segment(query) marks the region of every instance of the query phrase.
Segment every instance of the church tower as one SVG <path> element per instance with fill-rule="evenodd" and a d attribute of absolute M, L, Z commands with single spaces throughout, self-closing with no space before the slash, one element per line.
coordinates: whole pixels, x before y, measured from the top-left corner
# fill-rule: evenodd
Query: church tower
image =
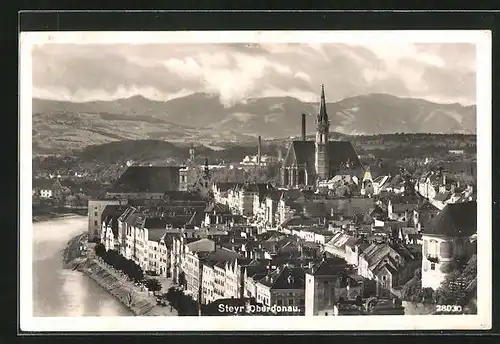
<path fill-rule="evenodd" d="M 320 107 L 316 122 L 317 126 L 317 129 L 315 141 L 315 167 L 318 180 L 325 180 L 329 178 L 328 144 L 329 130 L 329 121 L 326 109 L 326 104 L 324 90 L 324 85 L 322 85 Z"/>

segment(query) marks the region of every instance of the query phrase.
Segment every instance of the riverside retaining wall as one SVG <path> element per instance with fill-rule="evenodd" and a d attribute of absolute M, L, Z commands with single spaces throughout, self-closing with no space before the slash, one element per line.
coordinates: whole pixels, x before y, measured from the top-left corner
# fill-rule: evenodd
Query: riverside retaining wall
<path fill-rule="evenodd" d="M 157 305 L 154 302 L 137 294 L 134 290 L 125 285 L 100 265 L 90 258 L 88 258 L 81 262 L 76 262 L 75 269 L 84 273 L 96 282 L 108 292 L 128 308 L 136 315 L 145 315 Z"/>

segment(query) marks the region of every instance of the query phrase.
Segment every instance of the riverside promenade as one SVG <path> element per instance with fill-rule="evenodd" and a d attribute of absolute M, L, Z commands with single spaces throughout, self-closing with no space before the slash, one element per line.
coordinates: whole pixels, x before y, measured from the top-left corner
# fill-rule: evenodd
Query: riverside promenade
<path fill-rule="evenodd" d="M 141 316 L 178 316 L 177 311 L 169 305 L 165 306 L 156 305 L 156 296 L 140 287 L 135 285 L 126 275 L 110 266 L 105 263 L 95 255 L 94 249 L 94 245 L 87 242 L 87 235 L 84 233 L 75 237 L 68 242 L 67 246 L 63 251 L 64 268 L 77 270 L 85 274 L 96 282 L 105 290 L 112 295 L 128 308 L 136 315 Z M 169 285 L 168 281 L 162 281 L 162 292 L 166 292 L 165 287 Z"/>

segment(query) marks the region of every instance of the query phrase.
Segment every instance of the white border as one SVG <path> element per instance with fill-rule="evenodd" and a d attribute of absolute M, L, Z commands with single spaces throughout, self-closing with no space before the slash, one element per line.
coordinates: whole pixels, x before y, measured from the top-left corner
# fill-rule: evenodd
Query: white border
<path fill-rule="evenodd" d="M 492 324 L 491 314 L 492 288 L 491 272 L 492 268 L 491 235 L 492 226 L 491 201 L 491 110 L 491 65 L 491 31 L 443 31 L 253 31 L 143 32 L 22 32 L 20 36 L 20 97 L 21 101 L 20 126 L 21 139 L 20 144 L 20 267 L 20 328 L 24 331 L 214 331 L 311 330 L 329 331 L 335 330 L 457 330 L 490 329 Z M 381 316 L 317 317 L 275 317 L 271 319 L 267 317 L 163 317 L 78 317 L 36 318 L 32 316 L 32 229 L 31 196 L 32 171 L 31 160 L 32 152 L 31 139 L 32 70 L 31 51 L 33 46 L 47 43 L 95 44 L 129 43 L 332 43 L 368 44 L 386 43 L 476 43 L 477 51 L 477 152 L 478 174 L 478 217 L 478 248 L 478 315 Z"/>

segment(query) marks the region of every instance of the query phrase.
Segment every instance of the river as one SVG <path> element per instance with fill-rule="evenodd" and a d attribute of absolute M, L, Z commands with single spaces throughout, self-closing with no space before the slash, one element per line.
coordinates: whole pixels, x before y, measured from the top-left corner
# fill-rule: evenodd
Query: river
<path fill-rule="evenodd" d="M 129 316 L 133 315 L 130 311 L 105 291 L 95 282 L 80 272 L 62 269 L 62 256 L 61 252 L 71 238 L 86 231 L 88 223 L 87 217 L 75 216 L 76 217 L 54 219 L 33 224 L 33 316 L 38 317 L 44 316 L 61 317 L 84 316 Z"/>

